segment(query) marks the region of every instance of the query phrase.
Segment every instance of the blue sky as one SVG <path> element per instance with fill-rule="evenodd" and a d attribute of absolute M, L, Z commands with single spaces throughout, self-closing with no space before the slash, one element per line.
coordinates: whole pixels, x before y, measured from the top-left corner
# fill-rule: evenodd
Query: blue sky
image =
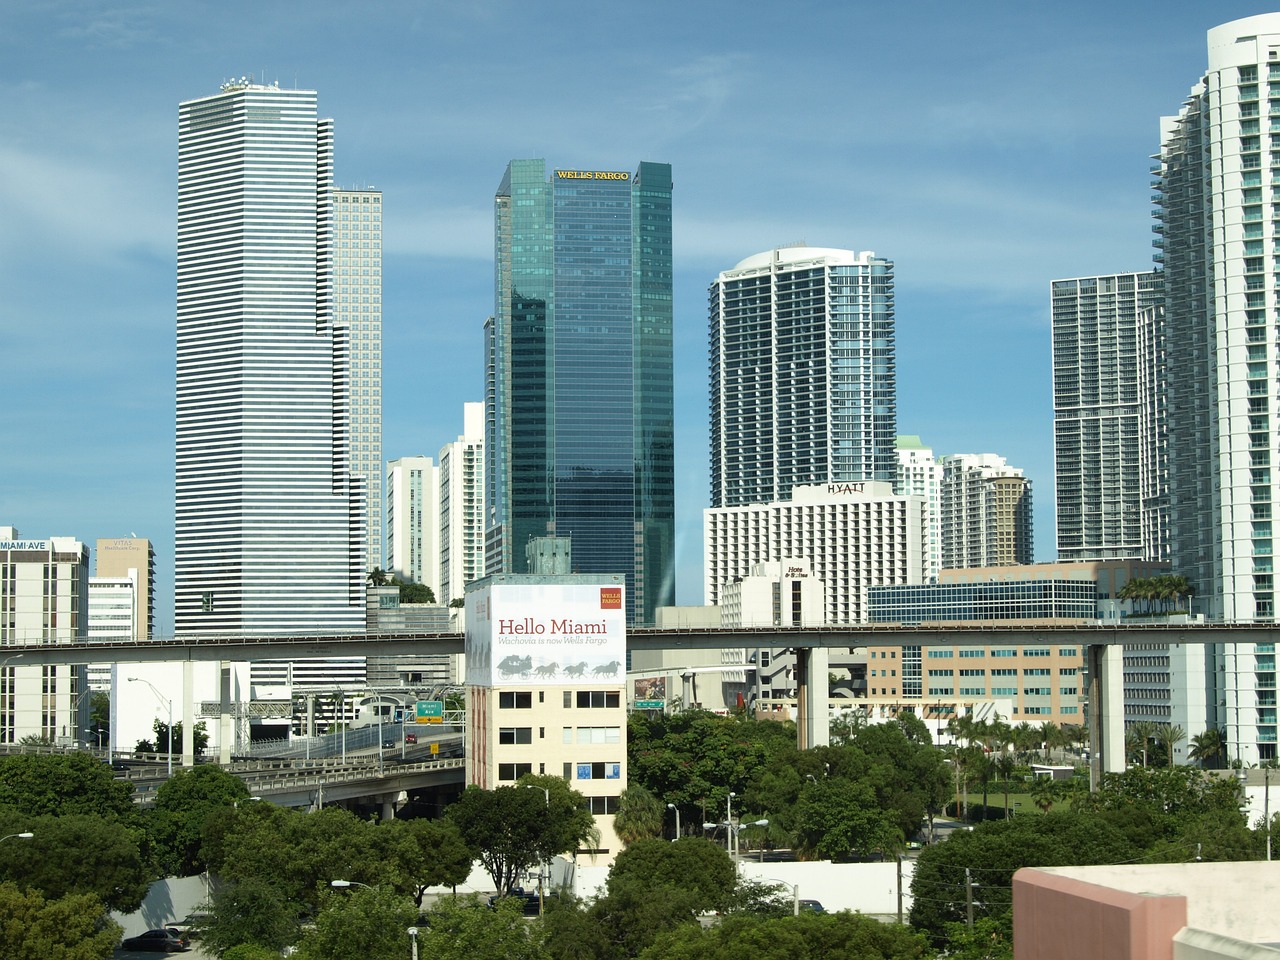
<path fill-rule="evenodd" d="M 0 520 L 29 536 L 149 536 L 158 548 L 158 627 L 172 628 L 174 325 L 177 105 L 241 74 L 319 91 L 321 115 L 335 118 L 337 182 L 384 190 L 384 457 L 431 454 L 462 431 L 462 402 L 482 399 L 481 323 L 492 310 L 492 195 L 510 158 L 544 156 L 551 165 L 630 170 L 640 160 L 671 162 L 674 174 L 678 556 L 678 602 L 701 602 L 701 513 L 707 502 L 706 289 L 717 272 L 756 252 L 792 242 L 873 251 L 896 262 L 898 432 L 919 434 L 938 453 L 997 452 L 1035 480 L 1037 558 L 1054 557 L 1048 283 L 1051 279 L 1150 268 L 1150 167 L 1161 115 L 1174 112 L 1205 66 L 1205 30 L 1270 8 L 1258 3 L 810 2 L 505 2 L 273 3 L 140 1 L 129 4 L 12 0 L 0 8 Z"/>

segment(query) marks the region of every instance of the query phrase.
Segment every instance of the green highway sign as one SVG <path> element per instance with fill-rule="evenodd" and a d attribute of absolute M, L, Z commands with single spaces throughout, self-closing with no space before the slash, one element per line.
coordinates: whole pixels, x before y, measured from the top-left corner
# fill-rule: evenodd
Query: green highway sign
<path fill-rule="evenodd" d="M 665 706 L 665 700 L 636 700 L 634 703 L 634 709 L 641 710 L 662 710 Z"/>
<path fill-rule="evenodd" d="M 416 701 L 415 723 L 443 723 L 443 701 Z"/>

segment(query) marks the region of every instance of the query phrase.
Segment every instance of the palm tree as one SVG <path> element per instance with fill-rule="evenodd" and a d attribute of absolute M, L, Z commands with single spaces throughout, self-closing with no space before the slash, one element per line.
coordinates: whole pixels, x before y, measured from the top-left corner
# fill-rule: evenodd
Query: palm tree
<path fill-rule="evenodd" d="M 1165 747 L 1167 759 L 1167 766 L 1171 768 L 1174 766 L 1174 751 L 1176 744 L 1186 739 L 1186 734 L 1184 728 L 1175 724 L 1163 724 L 1156 730 L 1156 740 Z"/>
<path fill-rule="evenodd" d="M 1188 759 L 1198 762 L 1202 768 L 1218 769 L 1217 760 L 1224 754 L 1226 741 L 1225 732 L 1219 729 L 1207 729 L 1191 738 L 1191 745 L 1188 755 Z"/>
<path fill-rule="evenodd" d="M 1135 763 L 1140 757 L 1143 768 L 1147 767 L 1148 744 L 1157 737 L 1157 729 L 1154 723 L 1147 721 L 1138 721 L 1130 724 L 1128 733 L 1126 737 L 1126 748 Z"/>
<path fill-rule="evenodd" d="M 1002 752 L 994 761 L 995 770 L 1002 780 L 1004 789 L 1004 798 L 1005 818 L 1009 819 L 1009 781 L 1016 768 L 1016 762 L 1010 754 Z"/>
<path fill-rule="evenodd" d="M 1039 730 L 1046 754 L 1046 762 L 1051 758 L 1053 748 L 1062 746 L 1064 741 L 1061 729 L 1051 721 L 1045 721 L 1040 725 Z"/>
<path fill-rule="evenodd" d="M 1014 727 L 1011 732 L 1013 742 L 1016 753 L 1025 760 L 1041 741 L 1039 730 L 1025 720 Z"/>

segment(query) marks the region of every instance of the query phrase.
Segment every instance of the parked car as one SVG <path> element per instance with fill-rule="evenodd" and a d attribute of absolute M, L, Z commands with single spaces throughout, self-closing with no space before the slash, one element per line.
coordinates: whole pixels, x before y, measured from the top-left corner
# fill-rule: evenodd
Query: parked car
<path fill-rule="evenodd" d="M 190 913 L 182 920 L 165 924 L 167 929 L 174 931 L 181 939 L 196 939 L 200 937 L 204 929 L 212 919 L 212 914 L 198 910 Z"/>
<path fill-rule="evenodd" d="M 140 935 L 123 940 L 122 947 L 127 950 L 158 952 L 182 952 L 190 949 L 189 941 L 173 930 L 165 928 L 160 928 L 147 931 Z"/>
<path fill-rule="evenodd" d="M 507 899 L 513 900 L 521 904 L 523 915 L 537 917 L 541 911 L 539 893 L 532 891 L 525 891 L 518 888 L 504 896 L 494 896 L 489 898 L 489 906 L 496 909 L 500 902 Z M 560 895 L 555 892 L 546 892 L 545 897 L 546 905 L 550 905 L 552 901 L 558 901 Z"/>
<path fill-rule="evenodd" d="M 407 744 L 418 744 L 418 738 L 416 734 L 409 733 L 404 736 L 404 742 Z"/>
<path fill-rule="evenodd" d="M 813 899 L 801 899 L 799 902 L 799 909 L 802 911 L 808 911 L 816 913 L 823 914 L 827 912 L 820 901 Z"/>

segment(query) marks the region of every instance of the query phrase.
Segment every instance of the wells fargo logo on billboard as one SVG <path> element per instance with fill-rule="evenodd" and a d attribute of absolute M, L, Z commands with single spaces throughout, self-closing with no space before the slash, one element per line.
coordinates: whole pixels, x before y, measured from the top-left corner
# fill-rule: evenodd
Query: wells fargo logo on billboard
<path fill-rule="evenodd" d="M 622 609 L 622 590 L 618 587 L 602 587 L 600 590 L 600 608 L 603 610 L 618 609 Z"/>

